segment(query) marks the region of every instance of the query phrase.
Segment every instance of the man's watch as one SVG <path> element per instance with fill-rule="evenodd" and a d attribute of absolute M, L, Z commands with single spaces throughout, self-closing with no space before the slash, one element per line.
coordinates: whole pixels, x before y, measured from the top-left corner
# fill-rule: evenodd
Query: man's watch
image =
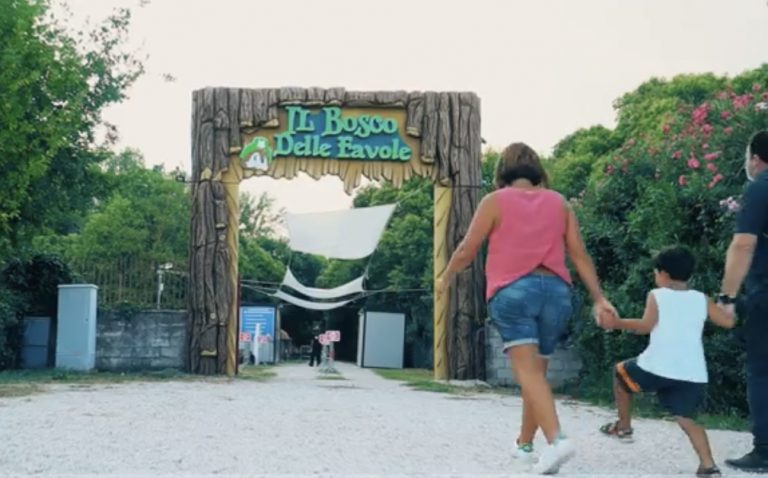
<path fill-rule="evenodd" d="M 717 298 L 717 302 L 722 304 L 727 305 L 735 304 L 736 300 L 737 299 L 726 294 L 720 294 Z"/>

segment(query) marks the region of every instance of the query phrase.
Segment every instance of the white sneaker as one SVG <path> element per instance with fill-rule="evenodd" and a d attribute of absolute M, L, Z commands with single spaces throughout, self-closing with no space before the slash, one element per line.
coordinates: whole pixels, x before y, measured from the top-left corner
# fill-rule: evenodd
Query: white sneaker
<path fill-rule="evenodd" d="M 517 445 L 513 457 L 522 463 L 527 464 L 533 464 L 536 460 L 536 456 L 534 452 L 532 444 L 525 444 L 521 445 Z"/>
<path fill-rule="evenodd" d="M 537 464 L 533 467 L 533 471 L 538 474 L 556 474 L 559 470 L 560 466 L 572 458 L 575 454 L 575 446 L 567 439 L 560 439 L 555 443 L 548 446 L 543 452 Z"/>

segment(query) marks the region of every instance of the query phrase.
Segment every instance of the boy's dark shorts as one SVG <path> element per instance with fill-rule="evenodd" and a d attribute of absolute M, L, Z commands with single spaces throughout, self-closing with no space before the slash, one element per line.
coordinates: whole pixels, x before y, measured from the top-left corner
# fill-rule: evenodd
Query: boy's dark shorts
<path fill-rule="evenodd" d="M 615 371 L 619 382 L 628 393 L 655 392 L 663 408 L 675 416 L 694 419 L 700 406 L 705 399 L 707 384 L 677 380 L 659 376 L 646 371 L 639 367 L 635 358 L 617 364 Z"/>

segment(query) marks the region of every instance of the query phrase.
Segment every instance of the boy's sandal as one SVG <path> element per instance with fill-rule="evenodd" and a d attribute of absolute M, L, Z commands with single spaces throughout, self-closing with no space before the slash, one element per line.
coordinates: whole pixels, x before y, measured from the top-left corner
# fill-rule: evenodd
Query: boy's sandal
<path fill-rule="evenodd" d="M 721 472 L 717 466 L 715 466 L 708 468 L 699 468 L 696 473 L 696 477 L 708 478 L 721 476 Z"/>
<path fill-rule="evenodd" d="M 620 439 L 627 439 L 633 436 L 633 428 L 625 429 L 621 429 L 618 422 L 613 422 L 604 425 L 600 427 L 600 431 L 604 434 L 610 436 L 614 436 Z"/>

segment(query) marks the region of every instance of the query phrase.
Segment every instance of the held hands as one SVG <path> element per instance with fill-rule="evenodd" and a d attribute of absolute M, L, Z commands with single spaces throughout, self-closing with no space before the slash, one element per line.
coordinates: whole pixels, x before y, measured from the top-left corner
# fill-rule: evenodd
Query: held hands
<path fill-rule="evenodd" d="M 594 308 L 594 312 L 596 324 L 606 330 L 614 330 L 618 327 L 621 320 L 617 311 L 613 305 L 606 299 L 602 298 L 595 303 Z"/>

